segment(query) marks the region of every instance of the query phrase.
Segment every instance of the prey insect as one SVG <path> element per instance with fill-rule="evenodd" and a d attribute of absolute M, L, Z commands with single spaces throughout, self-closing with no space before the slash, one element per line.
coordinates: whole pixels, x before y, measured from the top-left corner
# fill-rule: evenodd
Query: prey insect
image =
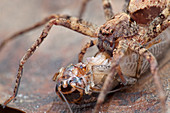
<path fill-rule="evenodd" d="M 117 72 L 119 76 L 121 82 L 125 85 L 130 84 L 128 77 L 129 72 L 125 73 L 121 65 L 122 65 L 121 61 L 127 56 L 128 52 L 135 53 L 139 56 L 137 66 L 136 72 L 134 76 L 139 78 L 141 73 L 141 65 L 142 59 L 146 59 L 149 63 L 151 72 L 154 78 L 155 84 L 159 92 L 158 92 L 164 111 L 165 109 L 165 100 L 166 98 L 157 74 L 158 72 L 158 66 L 157 61 L 155 57 L 148 49 L 158 43 L 162 42 L 162 39 L 156 41 L 156 37 L 169 26 L 169 20 L 167 19 L 169 15 L 169 1 L 163 1 L 166 3 L 162 6 L 153 6 L 159 9 L 158 15 L 154 15 L 151 13 L 148 13 L 149 17 L 153 17 L 148 21 L 146 18 L 144 22 L 138 21 L 137 15 L 143 14 L 142 12 L 145 8 L 140 11 L 132 12 L 130 11 L 130 15 L 125 13 L 121 13 L 116 15 L 113 14 L 110 2 L 109 0 L 103 0 L 103 6 L 107 22 L 99 27 L 83 20 L 78 18 L 65 15 L 52 15 L 46 18 L 42 21 L 31 27 L 27 30 L 20 32 L 16 33 L 11 39 L 15 36 L 32 29 L 43 24 L 48 23 L 43 30 L 42 34 L 40 36 L 36 41 L 28 50 L 21 60 L 19 65 L 16 83 L 13 94 L 4 104 L 5 106 L 16 97 L 22 75 L 23 67 L 26 62 L 30 56 L 34 53 L 38 46 L 44 41 L 53 25 L 60 25 L 80 33 L 89 36 L 93 38 L 97 38 L 97 40 L 93 40 L 89 43 L 86 44 L 79 55 L 79 62 L 81 62 L 84 54 L 88 48 L 94 45 L 98 46 L 100 52 L 107 52 L 112 59 L 110 66 L 111 68 L 109 73 L 105 80 L 96 104 L 95 111 L 96 112 L 98 111 L 102 102 L 103 102 L 109 87 L 113 82 L 115 76 L 115 72 Z M 130 8 L 133 3 L 132 1 L 128 4 Z M 154 10 L 147 5 L 146 9 Z M 4 42 L 2 45 L 7 42 Z"/>
<path fill-rule="evenodd" d="M 110 68 L 111 62 L 111 57 L 104 52 L 100 52 L 102 53 L 98 53 L 95 57 L 88 57 L 86 61 L 84 63 L 82 62 L 78 63 L 74 65 L 72 64 L 68 66 L 67 67 L 67 68 L 62 67 L 59 71 L 59 72 L 54 75 L 53 80 L 56 81 L 56 92 L 57 94 L 61 99 L 62 100 L 66 102 L 70 111 L 71 112 L 72 112 L 71 108 L 69 104 L 69 103 L 80 104 L 84 104 L 92 102 L 95 102 L 98 94 L 99 94 L 104 82 L 107 75 L 109 74 L 111 67 Z M 112 89 L 118 85 L 120 83 L 119 82 L 115 76 L 114 83 L 113 85 L 112 83 L 112 88 L 110 87 Z M 110 93 L 120 90 L 122 88 L 107 92 Z"/>

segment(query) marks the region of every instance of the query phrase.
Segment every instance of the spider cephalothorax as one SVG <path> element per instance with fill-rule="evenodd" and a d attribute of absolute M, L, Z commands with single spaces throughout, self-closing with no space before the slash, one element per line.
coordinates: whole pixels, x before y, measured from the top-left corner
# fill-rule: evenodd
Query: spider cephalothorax
<path fill-rule="evenodd" d="M 99 31 L 98 38 L 98 45 L 99 51 L 106 51 L 110 54 L 112 54 L 114 48 L 116 48 L 116 47 L 121 39 L 122 38 L 131 38 L 136 35 L 137 35 L 138 31 L 138 26 L 137 26 L 135 21 L 132 21 L 129 15 L 125 13 L 121 13 L 116 15 L 111 19 L 101 26 Z"/>

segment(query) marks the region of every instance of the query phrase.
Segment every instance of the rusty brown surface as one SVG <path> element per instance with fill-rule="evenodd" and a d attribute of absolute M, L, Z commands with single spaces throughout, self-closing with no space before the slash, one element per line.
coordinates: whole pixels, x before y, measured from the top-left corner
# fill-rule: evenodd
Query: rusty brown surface
<path fill-rule="evenodd" d="M 54 27 L 50 32 L 50 34 L 45 41 L 30 59 L 29 59 L 24 68 L 24 72 L 19 91 L 16 101 L 9 104 L 9 106 L 23 110 L 27 112 L 67 112 L 68 109 L 65 103 L 59 100 L 59 99 L 55 93 L 55 84 L 52 80 L 52 76 L 58 71 L 58 69 L 71 63 L 77 63 L 77 56 L 83 44 L 88 41 L 83 35 L 77 33 L 62 27 Z M 81 1 L 79 0 L 66 1 L 60 0 L 28 0 L 2 0 L 0 6 L 0 42 L 6 37 L 19 30 L 33 24 L 38 21 L 47 16 L 51 14 L 67 14 L 75 16 L 78 16 L 79 8 Z M 148 72 L 142 79 L 140 79 L 139 83 L 125 91 L 120 92 L 110 95 L 107 99 L 106 103 L 102 106 L 102 110 L 106 112 L 119 112 L 124 111 L 129 112 L 134 111 L 141 112 L 145 112 L 160 111 L 160 105 L 157 99 L 156 94 L 156 90 L 153 82 L 151 77 Z M 30 32 L 25 34 L 21 36 L 16 40 L 8 44 L 0 53 L 0 103 L 2 103 L 12 94 L 15 82 L 18 65 L 19 61 L 25 52 L 34 41 L 40 34 L 43 27 L 42 27 Z M 92 0 L 88 5 L 83 17 L 84 19 L 99 25 L 103 24 L 105 21 L 101 2 L 97 0 Z M 163 65 L 160 72 L 161 77 L 164 84 L 167 95 L 169 96 L 170 80 L 170 70 L 170 63 L 168 55 L 170 55 L 170 50 L 168 50 L 160 63 L 160 66 Z M 89 112 L 93 109 L 94 103 L 90 103 L 89 105 L 71 105 L 74 112 Z M 118 1 L 114 1 L 114 3 L 112 3 L 114 12 L 121 12 L 122 6 Z M 88 56 L 93 55 L 97 48 L 89 49 Z M 168 106 L 170 106 L 170 101 L 168 101 L 170 97 L 168 97 L 167 102 Z"/>

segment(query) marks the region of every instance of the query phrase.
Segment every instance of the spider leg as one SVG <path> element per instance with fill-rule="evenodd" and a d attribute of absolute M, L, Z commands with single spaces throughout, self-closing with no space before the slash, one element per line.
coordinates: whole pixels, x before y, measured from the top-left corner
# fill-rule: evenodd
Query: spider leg
<path fill-rule="evenodd" d="M 162 103 L 162 108 L 164 109 L 162 109 L 165 113 L 166 109 L 166 105 L 165 104 L 166 98 L 165 94 L 163 90 L 163 87 L 162 87 L 160 79 L 158 75 L 158 70 L 159 70 L 157 61 L 156 59 L 151 52 L 147 51 L 149 50 L 145 48 L 140 45 L 134 40 L 133 42 L 133 40 L 128 42 L 130 43 L 128 44 L 130 49 L 136 53 L 140 55 L 138 56 L 142 56 L 149 62 L 150 66 L 150 69 L 151 73 L 153 76 L 154 81 L 157 89 L 158 90 L 158 94 L 160 99 L 161 105 Z"/>
<path fill-rule="evenodd" d="M 110 1 L 111 0 L 102 0 L 104 12 L 105 13 L 105 17 L 107 21 L 111 19 L 114 15 L 112 11 L 112 7 Z M 87 4 L 90 0 L 83 0 L 82 4 L 79 14 L 79 16 L 77 17 L 82 18 L 82 16 L 86 8 Z"/>
<path fill-rule="evenodd" d="M 35 24 L 29 27 L 19 31 L 15 33 L 8 37 L 0 43 L 0 52 L 6 44 L 15 39 L 20 35 L 21 35 L 32 30 L 41 26 L 45 24 L 50 20 L 56 18 L 56 16 L 55 15 L 51 15 L 47 17 L 42 20 L 43 21 L 38 22 Z"/>
<path fill-rule="evenodd" d="M 47 36 L 49 32 L 53 25 L 60 25 L 70 29 L 78 32 L 91 37 L 97 37 L 96 30 L 98 29 L 92 25 L 92 24 L 77 18 L 68 16 L 66 15 L 56 15 L 56 18 L 49 21 L 48 23 L 43 30 L 40 36 L 32 45 L 27 51 L 20 61 L 18 71 L 16 82 L 13 94 L 9 99 L 4 102 L 4 106 L 5 106 L 17 96 L 18 89 L 20 84 L 20 80 L 22 76 L 23 67 L 26 62 L 29 58 L 31 56 L 44 40 Z"/>
<path fill-rule="evenodd" d="M 144 57 L 149 63 L 150 65 L 150 69 L 151 73 L 153 76 L 156 87 L 158 89 L 158 93 L 160 100 L 161 103 L 163 108 L 162 110 L 165 112 L 166 111 L 166 107 L 165 103 L 166 99 L 166 96 L 163 90 L 163 87 L 162 87 L 160 79 L 158 75 L 158 70 L 159 70 L 157 61 L 156 59 L 151 52 L 150 52 L 145 48 L 141 46 L 140 48 L 140 46 L 138 47 L 135 45 L 131 47 L 132 51 L 133 49 L 135 53 L 136 52 L 140 55 Z"/>
<path fill-rule="evenodd" d="M 114 14 L 112 10 L 111 1 L 109 0 L 102 0 L 104 12 L 105 13 L 105 17 L 107 21 L 111 19 L 113 19 L 111 18 L 115 15 Z"/>
<path fill-rule="evenodd" d="M 161 105 L 162 103 L 162 109 L 164 113 L 166 111 L 166 107 L 165 103 L 166 99 L 166 95 L 165 94 L 162 86 L 161 83 L 160 79 L 158 75 L 158 70 L 159 70 L 157 61 L 153 54 L 144 47 L 142 46 L 134 40 L 129 40 L 127 45 L 130 45 L 127 47 L 133 51 L 143 58 L 144 58 L 149 62 L 150 66 L 150 70 L 154 80 L 156 88 L 158 91 L 159 98 L 160 100 Z"/>
<path fill-rule="evenodd" d="M 124 40 L 121 40 L 119 43 L 118 47 L 116 51 L 113 51 L 114 60 L 113 58 L 112 63 L 111 70 L 110 72 L 106 78 L 100 93 L 98 97 L 96 105 L 94 109 L 94 113 L 98 113 L 98 112 L 100 109 L 101 104 L 103 103 L 108 91 L 111 86 L 112 88 L 112 84 L 114 84 L 113 81 L 114 83 L 113 79 L 114 81 L 116 74 L 115 72 L 117 71 L 116 69 L 118 68 L 119 64 L 119 63 L 121 59 L 124 55 L 126 50 L 127 50 L 128 47 L 124 46 L 123 43 L 124 45 Z"/>
<path fill-rule="evenodd" d="M 109 85 L 113 84 L 113 80 L 115 76 L 115 71 L 118 71 L 118 75 L 119 73 L 121 77 L 121 73 L 117 70 L 119 66 L 119 63 L 121 59 L 124 55 L 127 49 L 128 48 L 135 52 L 135 53 L 139 54 L 139 56 L 143 57 L 149 62 L 150 66 L 151 73 L 153 76 L 156 87 L 157 88 L 159 92 L 158 93 L 160 100 L 161 103 L 163 108 L 163 111 L 167 110 L 166 109 L 165 103 L 166 97 L 163 90 L 158 74 L 158 64 L 156 59 L 151 52 L 150 52 L 145 48 L 138 44 L 137 41 L 133 40 L 121 40 L 116 51 L 117 52 L 113 52 L 113 56 L 114 60 L 112 62 L 112 67 L 111 71 L 108 75 L 105 81 L 100 94 L 97 101 L 94 112 L 96 113 L 100 110 L 100 106 L 104 101 L 106 95 L 109 88 L 107 87 L 112 87 Z"/>
<path fill-rule="evenodd" d="M 87 4 L 90 0 L 83 0 L 82 5 L 81 3 L 81 8 L 79 14 L 79 16 L 77 17 L 82 18 L 83 15 L 86 8 Z"/>
<path fill-rule="evenodd" d="M 97 44 L 97 40 L 91 40 L 90 42 L 86 43 L 86 45 L 82 47 L 80 54 L 79 52 L 79 57 L 78 62 L 82 62 L 85 52 L 86 54 L 87 49 Z"/>
<path fill-rule="evenodd" d="M 38 22 L 35 24 L 29 27 L 19 31 L 15 33 L 8 37 L 0 43 L 0 52 L 3 48 L 3 47 L 11 41 L 17 38 L 18 36 L 30 31 L 41 26 L 45 24 L 51 20 L 57 18 L 62 18 L 68 20 L 69 18 L 68 19 L 65 17 L 70 17 L 66 15 L 58 15 L 52 14 L 54 15 L 51 15 L 45 18 L 39 22 Z M 87 26 L 85 27 L 90 27 L 93 31 L 95 28 L 95 26 L 90 23 L 83 21 L 81 23 L 81 19 L 76 19 L 76 17 L 74 21 L 73 19 L 73 22 L 76 20 L 80 22 L 74 22 L 77 23 L 74 25 L 78 26 L 77 27 L 79 26 L 76 25 L 77 24 L 78 24 L 78 23 Z M 87 35 L 89 36 L 88 33 Z M 93 35 L 92 37 L 94 37 Z"/>

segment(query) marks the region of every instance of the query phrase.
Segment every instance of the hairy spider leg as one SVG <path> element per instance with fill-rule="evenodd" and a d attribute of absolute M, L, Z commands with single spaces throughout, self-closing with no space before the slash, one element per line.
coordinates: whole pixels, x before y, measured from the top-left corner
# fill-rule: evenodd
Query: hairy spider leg
<path fill-rule="evenodd" d="M 158 74 L 158 64 L 156 58 L 145 48 L 140 45 L 137 41 L 133 40 L 129 40 L 125 39 L 127 40 L 122 40 L 120 41 L 116 51 L 114 52 L 113 53 L 114 59 L 112 65 L 112 69 L 110 73 L 107 77 L 102 88 L 100 95 L 99 95 L 95 109 L 95 111 L 93 112 L 97 113 L 100 109 L 100 105 L 104 102 L 105 96 L 106 96 L 109 85 L 112 84 L 113 80 L 115 76 L 114 72 L 115 74 L 116 69 L 119 65 L 121 59 L 125 54 L 128 48 L 141 56 L 142 56 L 149 62 L 150 66 L 151 73 L 153 76 L 156 87 L 157 88 L 159 92 L 158 93 L 160 100 L 161 103 L 163 108 L 163 111 L 167 110 L 166 109 L 165 103 L 166 97 L 162 87 L 161 84 Z"/>
<path fill-rule="evenodd" d="M 104 101 L 105 97 L 107 93 L 106 93 L 110 84 L 112 84 L 113 80 L 113 79 L 115 76 L 115 72 L 119 65 L 119 63 L 121 59 L 124 55 L 126 53 L 124 53 L 127 49 L 127 47 L 123 48 L 124 45 L 128 45 L 129 48 L 133 51 L 140 55 L 140 56 L 145 58 L 149 63 L 150 65 L 150 69 L 154 79 L 155 84 L 159 92 L 158 93 L 163 109 L 164 113 L 166 111 L 166 107 L 165 103 L 166 97 L 162 88 L 160 80 L 158 74 L 158 64 L 156 58 L 145 48 L 134 40 L 129 40 L 128 44 L 125 40 L 125 43 L 123 44 L 120 43 L 124 40 L 122 40 L 119 42 L 119 46 L 115 53 L 114 51 L 113 53 L 113 57 L 116 59 L 115 62 L 113 62 L 112 70 L 108 76 L 107 77 L 105 81 L 100 94 L 98 98 L 96 106 L 94 110 L 95 113 L 96 113 L 100 110 L 100 106 Z M 150 41 L 155 38 L 164 30 L 168 27 L 169 27 L 169 22 L 168 18 L 166 21 L 166 19 L 169 15 L 169 6 L 162 11 L 158 17 L 157 17 L 151 22 L 147 33 L 142 36 L 143 38 L 144 36 L 144 43 L 146 43 Z M 139 68 L 136 70 L 140 70 L 140 66 Z M 122 79 L 122 81 L 124 80 L 126 79 Z M 122 77 L 121 75 L 120 78 Z M 138 65 L 140 65 L 139 63 Z"/>
<path fill-rule="evenodd" d="M 113 15 L 114 17 L 114 13 L 113 13 L 111 4 L 110 0 L 102 0 L 103 9 L 104 9 L 105 18 L 107 21 L 111 19 L 112 19 Z M 91 40 L 89 44 L 89 42 L 84 46 L 82 48 L 80 54 L 79 52 L 79 57 L 78 62 L 81 62 L 83 59 L 85 52 L 86 54 L 87 49 L 97 44 L 97 40 Z M 89 0 L 85 0 L 82 2 L 85 2 L 81 5 L 83 5 L 82 8 L 85 7 L 86 7 L 87 2 L 89 2 Z M 81 13 L 83 13 L 85 9 L 81 9 L 80 16 L 79 15 L 80 19 L 82 15 Z"/>
<path fill-rule="evenodd" d="M 56 14 L 53 14 L 49 16 L 38 22 L 31 26 L 21 30 L 15 33 L 3 40 L 0 44 L 0 51 L 4 48 L 6 44 L 7 44 L 11 41 L 17 38 L 18 38 L 18 36 L 30 31 L 39 27 L 45 24 L 51 20 L 52 19 L 56 18 Z M 84 12 L 86 8 L 87 3 L 91 0 L 83 0 L 79 13 L 79 16 L 77 17 L 81 18 L 84 13 Z M 60 15 L 61 17 L 63 16 L 61 15 Z"/>
<path fill-rule="evenodd" d="M 4 102 L 4 106 L 5 106 L 14 99 L 17 95 L 18 90 L 20 82 L 21 76 L 22 78 L 22 73 L 23 67 L 26 62 L 29 58 L 35 51 L 44 40 L 47 36 L 49 32 L 53 25 L 60 25 L 75 31 L 88 36 L 93 37 L 97 37 L 97 32 L 96 34 L 97 28 L 98 27 L 96 27 L 92 24 L 81 19 L 75 18 L 77 17 L 73 17 L 66 15 L 55 15 L 56 18 L 49 21 L 48 23 L 43 30 L 40 36 L 27 51 L 20 61 L 18 71 L 17 77 L 13 94 L 11 97 Z"/>

